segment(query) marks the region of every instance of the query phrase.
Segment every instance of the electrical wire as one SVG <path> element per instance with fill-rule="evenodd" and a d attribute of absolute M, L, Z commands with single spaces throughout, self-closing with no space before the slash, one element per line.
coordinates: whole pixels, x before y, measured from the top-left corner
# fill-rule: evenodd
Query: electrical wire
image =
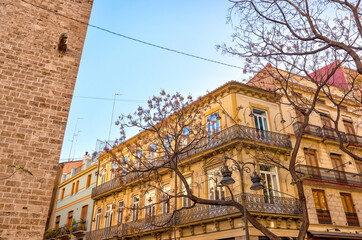
<path fill-rule="evenodd" d="M 102 100 L 110 101 L 127 102 L 141 103 L 145 103 L 147 102 L 146 100 L 142 100 L 126 99 L 115 99 L 115 100 L 112 98 L 93 97 L 89 96 L 74 96 L 72 97 L 81 98 L 87 99 Z"/>
<path fill-rule="evenodd" d="M 28 2 L 24 0 L 20 0 L 23 2 L 33 6 L 52 13 L 74 21 L 88 26 L 114 35 L 120 37 L 137 42 L 150 46 L 158 48 L 164 50 L 187 56 L 190 57 L 206 61 L 213 63 L 230 67 L 234 68 L 243 69 L 242 67 L 237 66 L 210 59 L 202 57 L 192 54 L 173 49 L 159 45 L 148 42 L 138 39 L 121 34 L 108 29 L 91 24 L 71 17 L 65 15 L 51 10 L 33 3 Z"/>

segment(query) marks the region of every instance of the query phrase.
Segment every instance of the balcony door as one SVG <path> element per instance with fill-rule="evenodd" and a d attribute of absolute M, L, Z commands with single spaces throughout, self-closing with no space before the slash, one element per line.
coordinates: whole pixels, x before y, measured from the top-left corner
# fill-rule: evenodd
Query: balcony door
<path fill-rule="evenodd" d="M 254 125 L 256 130 L 256 136 L 257 140 L 264 140 L 268 138 L 268 132 L 270 128 L 269 127 L 267 112 L 263 110 L 253 108 Z"/>
<path fill-rule="evenodd" d="M 360 162 L 357 160 L 355 160 L 356 165 L 357 167 L 359 178 L 359 182 L 362 186 L 362 162 Z M 358 178 L 356 181 L 358 182 Z"/>
<path fill-rule="evenodd" d="M 145 195 L 145 218 L 150 217 L 156 216 L 155 215 L 155 198 L 156 194 L 155 190 L 149 190 L 151 191 L 147 191 Z"/>
<path fill-rule="evenodd" d="M 101 171 L 100 178 L 100 184 L 104 184 L 106 181 L 106 169 L 104 169 Z"/>
<path fill-rule="evenodd" d="M 208 189 L 209 199 L 214 200 L 225 200 L 226 195 L 225 194 L 225 187 L 221 186 L 220 182 L 222 177 L 221 172 L 221 167 L 217 167 L 207 171 L 208 183 Z M 221 206 L 211 205 L 207 208 L 209 208 L 209 217 L 216 217 L 226 213 L 226 206 Z"/>
<path fill-rule="evenodd" d="M 349 142 L 353 144 L 357 143 L 357 139 L 355 133 L 352 122 L 344 120 L 343 121 L 344 125 L 347 136 Z"/>
<path fill-rule="evenodd" d="M 348 226 L 360 226 L 359 223 L 358 218 L 353 202 L 351 194 L 347 193 L 340 193 L 341 198 L 342 202 L 344 208 Z"/>
<path fill-rule="evenodd" d="M 162 214 L 169 214 L 171 209 L 170 197 L 169 197 L 171 193 L 171 185 L 169 184 L 167 184 L 163 186 L 162 191 Z"/>
<path fill-rule="evenodd" d="M 192 200 L 187 197 L 182 197 L 182 207 L 190 207 L 192 203 L 191 201 Z M 182 193 L 183 195 L 187 195 L 187 193 L 185 185 L 182 182 L 182 189 L 181 187 Z M 186 180 L 186 181 L 190 188 L 191 188 L 192 181 L 191 177 L 187 177 Z"/>
<path fill-rule="evenodd" d="M 83 205 L 85 206 L 82 206 L 81 215 L 80 222 L 80 226 L 79 224 L 80 229 L 85 230 L 86 230 L 87 219 L 88 211 L 88 205 Z"/>
<path fill-rule="evenodd" d="M 100 228 L 101 216 L 101 212 L 102 212 L 101 208 L 98 208 L 96 212 L 96 217 L 95 226 L 95 230 L 101 229 Z"/>
<path fill-rule="evenodd" d="M 206 122 L 208 138 L 208 143 L 209 147 L 211 147 L 218 143 L 220 140 L 219 134 L 220 130 L 220 116 L 218 111 L 215 112 L 211 114 L 206 117 Z"/>
<path fill-rule="evenodd" d="M 327 116 L 323 115 L 321 115 L 321 121 L 323 126 L 325 137 L 330 139 L 334 139 L 334 134 L 331 121 Z"/>
<path fill-rule="evenodd" d="M 124 205 L 124 201 L 122 200 L 118 202 L 118 208 L 117 213 L 118 211 L 118 217 L 117 221 L 118 225 L 122 224 L 123 222 Z"/>
<path fill-rule="evenodd" d="M 72 210 L 68 212 L 67 221 L 66 220 L 66 225 L 68 228 L 72 227 L 73 223 L 73 219 L 74 211 Z"/>
<path fill-rule="evenodd" d="M 332 224 L 332 222 L 326 199 L 324 190 L 322 190 L 312 189 L 313 197 L 314 199 L 317 216 L 320 225 L 321 224 Z"/>
<path fill-rule="evenodd" d="M 309 149 L 305 148 L 304 151 L 304 153 L 306 161 L 307 169 L 307 173 L 308 175 L 312 175 L 313 178 L 320 179 L 321 177 L 318 161 L 316 153 L 316 150 L 312 149 Z"/>
<path fill-rule="evenodd" d="M 133 197 L 132 210 L 132 221 L 137 221 L 139 217 L 139 195 L 137 195 Z"/>
<path fill-rule="evenodd" d="M 259 130 L 265 131 L 269 131 L 269 126 L 267 116 L 267 112 L 263 110 L 255 109 L 253 109 L 254 120 L 255 128 Z"/>
<path fill-rule="evenodd" d="M 219 113 L 218 111 L 211 114 L 206 117 L 207 130 L 209 135 L 212 135 L 219 132 L 220 130 L 220 120 Z"/>
<path fill-rule="evenodd" d="M 113 212 L 112 205 L 114 204 L 108 204 L 106 207 L 105 219 L 104 222 L 105 220 L 104 224 L 105 228 L 111 227 L 113 218 Z"/>
<path fill-rule="evenodd" d="M 296 114 L 297 127 L 297 131 L 300 131 L 300 129 L 302 125 L 304 122 L 304 114 L 301 112 L 297 110 L 295 110 Z M 311 132 L 310 124 L 308 123 L 307 127 L 305 128 L 304 133 L 310 134 Z"/>
<path fill-rule="evenodd" d="M 280 198 L 280 187 L 278 178 L 277 169 L 275 166 L 265 165 L 260 165 L 260 173 L 263 180 L 264 187 L 263 192 L 264 200 L 264 204 L 267 212 L 268 208 L 275 209 L 275 205 L 277 205 L 281 203 Z"/>
<path fill-rule="evenodd" d="M 342 183 L 347 183 L 344 167 L 343 162 L 340 155 L 335 154 L 331 154 L 330 156 L 332 161 L 334 171 L 337 182 Z"/>

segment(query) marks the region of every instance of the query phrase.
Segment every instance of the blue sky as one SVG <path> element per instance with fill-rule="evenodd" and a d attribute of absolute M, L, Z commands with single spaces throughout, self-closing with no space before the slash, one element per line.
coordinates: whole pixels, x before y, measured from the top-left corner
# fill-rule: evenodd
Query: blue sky
<path fill-rule="evenodd" d="M 68 157 L 81 158 L 86 151 L 90 152 L 95 151 L 96 139 L 108 140 L 114 95 L 118 93 L 122 95 L 116 97 L 113 121 L 121 114 L 133 113 L 137 108 L 139 104 L 144 105 L 151 96 L 156 95 L 163 89 L 170 93 L 179 92 L 184 95 L 190 94 L 195 98 L 206 93 L 231 80 L 241 81 L 247 78 L 240 69 L 229 67 L 208 62 L 156 48 L 113 35 L 103 31 L 89 27 L 86 38 L 62 148 L 60 160 L 65 161 Z M 215 44 L 231 43 L 232 26 L 226 23 L 227 10 L 232 5 L 226 0 L 184 0 L 180 1 L 140 0 L 94 0 L 90 23 L 97 26 L 131 37 L 187 53 L 242 67 L 243 63 L 241 59 L 227 55 L 222 55 L 220 51 L 216 51 Z M 119 136 L 117 127 L 113 124 L 112 129 L 111 140 Z M 70 150 L 74 133 L 80 132 L 74 138 L 72 152 Z"/>

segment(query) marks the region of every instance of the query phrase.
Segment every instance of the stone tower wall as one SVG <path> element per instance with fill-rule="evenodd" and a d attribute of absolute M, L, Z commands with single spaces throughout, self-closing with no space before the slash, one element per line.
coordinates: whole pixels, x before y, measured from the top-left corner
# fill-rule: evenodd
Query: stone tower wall
<path fill-rule="evenodd" d="M 87 29 L 87 25 L 70 19 L 72 18 L 88 23 L 92 6 L 92 0 L 0 0 L 0 172 L 0 239 L 42 239 L 44 231 L 52 190 L 71 101 Z M 59 37 L 64 33 L 68 35 L 67 50 L 63 53 L 58 50 Z M 15 170 L 8 165 L 21 166 L 32 172 L 33 176 L 19 171 L 9 178 L 3 179 L 11 174 Z M 61 16 L 51 12 L 67 16 Z"/>

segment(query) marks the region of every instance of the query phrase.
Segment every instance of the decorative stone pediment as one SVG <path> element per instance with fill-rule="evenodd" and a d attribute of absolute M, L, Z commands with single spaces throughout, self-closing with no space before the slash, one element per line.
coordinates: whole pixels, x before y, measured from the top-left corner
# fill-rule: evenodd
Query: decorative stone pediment
<path fill-rule="evenodd" d="M 219 156 L 215 156 L 205 160 L 204 169 L 205 174 L 208 170 L 219 166 L 223 164 L 224 159 L 222 155 L 217 155 Z"/>

